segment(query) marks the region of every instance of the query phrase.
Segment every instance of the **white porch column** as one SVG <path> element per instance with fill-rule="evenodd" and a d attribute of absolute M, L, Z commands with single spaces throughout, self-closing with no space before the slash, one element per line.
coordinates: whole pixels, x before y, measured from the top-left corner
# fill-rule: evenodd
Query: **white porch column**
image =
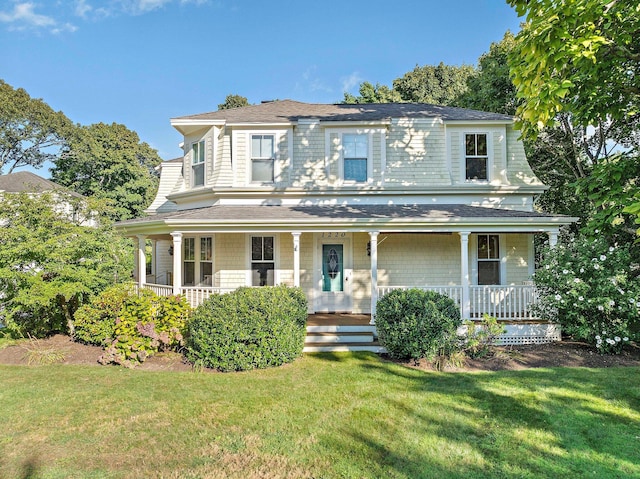
<path fill-rule="evenodd" d="M 370 324 L 374 325 L 375 323 L 376 305 L 377 307 L 378 293 L 377 289 L 378 287 L 378 238 L 379 232 L 375 231 L 376 232 L 369 232 L 370 238 L 370 247 L 371 269 L 371 319 Z"/>
<path fill-rule="evenodd" d="M 137 281 L 139 288 L 143 288 L 146 281 L 146 236 L 142 235 L 137 235 L 138 240 L 137 269 Z"/>
<path fill-rule="evenodd" d="M 292 232 L 293 240 L 294 264 L 294 287 L 300 287 L 300 238 L 301 232 Z"/>
<path fill-rule="evenodd" d="M 469 319 L 471 307 L 470 298 L 470 286 L 469 263 L 469 238 L 470 232 L 459 232 L 461 249 L 461 283 L 462 287 L 461 310 L 462 319 Z"/>
<path fill-rule="evenodd" d="M 549 245 L 552 249 L 556 246 L 558 241 L 559 229 L 556 229 L 548 231 Z"/>
<path fill-rule="evenodd" d="M 182 233 L 178 232 L 170 233 L 173 238 L 173 294 L 176 295 L 180 294 L 180 291 L 182 283 L 182 263 L 181 259 L 182 253 Z"/>

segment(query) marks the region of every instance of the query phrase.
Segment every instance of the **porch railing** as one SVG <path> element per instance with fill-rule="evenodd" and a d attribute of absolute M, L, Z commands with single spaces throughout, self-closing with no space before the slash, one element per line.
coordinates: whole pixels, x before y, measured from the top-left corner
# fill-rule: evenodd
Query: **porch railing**
<path fill-rule="evenodd" d="M 471 318 L 481 318 L 485 313 L 502 320 L 532 320 L 539 319 L 532 307 L 537 303 L 537 296 L 533 285 L 516 285 L 512 286 L 500 285 L 490 286 L 469 286 L 469 309 Z M 448 296 L 455 301 L 458 306 L 462 308 L 463 286 L 422 286 L 418 287 L 398 286 L 383 286 L 378 288 L 378 298 L 395 289 L 415 289 L 435 291 Z"/>
<path fill-rule="evenodd" d="M 145 283 L 143 288 L 153 291 L 156 295 L 161 296 L 169 296 L 173 294 L 173 287 L 168 285 L 161 285 L 157 284 Z"/>
<path fill-rule="evenodd" d="M 222 294 L 230 292 L 235 290 L 235 288 L 206 287 L 181 287 L 180 290 L 181 294 L 184 295 L 188 303 L 194 308 L 196 307 L 209 297 L 214 294 Z"/>

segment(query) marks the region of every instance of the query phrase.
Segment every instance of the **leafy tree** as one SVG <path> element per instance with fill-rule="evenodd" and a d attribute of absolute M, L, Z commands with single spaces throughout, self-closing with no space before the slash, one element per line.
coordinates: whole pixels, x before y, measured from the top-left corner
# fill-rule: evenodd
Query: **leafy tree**
<path fill-rule="evenodd" d="M 442 63 L 436 65 L 416 66 L 413 71 L 406 73 L 403 77 L 393 80 L 393 89 L 398 92 L 403 100 L 409 102 L 430 103 L 440 105 L 455 105 L 456 101 L 467 89 L 467 80 L 475 74 L 475 68 L 469 65 L 453 66 Z"/>
<path fill-rule="evenodd" d="M 248 106 L 250 105 L 246 97 L 230 94 L 226 96 L 224 103 L 218 105 L 218 110 L 222 110 Z"/>
<path fill-rule="evenodd" d="M 136 132 L 130 130 L 123 125 L 115 123 L 110 124 L 98 123 L 92 125 L 79 127 L 69 141 L 52 170 L 52 180 L 86 196 L 109 200 L 111 208 L 108 213 L 113 220 L 121 220 L 140 216 L 153 199 L 157 189 L 158 177 L 155 167 L 162 161 L 157 152 L 146 143 L 141 141 Z"/>
<path fill-rule="evenodd" d="M 56 332 L 68 332 L 73 334 L 73 316 L 78 307 L 109 285 L 128 279 L 131 268 L 132 246 L 128 241 L 118 236 L 110 225 L 87 226 L 86 220 L 95 216 L 97 206 L 95 202 L 59 191 L 37 195 L 21 194 L 5 194 L 0 199 L 0 268 L 0 320 L 16 333 L 40 336 Z"/>
<path fill-rule="evenodd" d="M 384 85 L 377 83 L 374 85 L 368 82 L 364 82 L 360 84 L 359 91 L 360 96 L 355 96 L 345 91 L 343 103 L 347 104 L 366 103 L 385 103 L 402 102 L 402 98 L 398 92 Z"/>
<path fill-rule="evenodd" d="M 640 98 L 640 10 L 636 0 L 568 0 L 561 2 L 547 0 L 534 2 L 523 0 L 508 0 L 520 16 L 526 16 L 526 22 L 517 37 L 517 47 L 510 57 L 511 73 L 522 103 L 518 110 L 526 135 L 535 135 L 537 131 L 554 123 L 557 112 L 571 114 L 573 123 L 584 126 L 626 119 L 639 115 Z"/>
<path fill-rule="evenodd" d="M 16 168 L 27 166 L 38 168 L 45 162 L 55 159 L 60 148 L 66 144 L 66 137 L 73 128 L 72 122 L 61 112 L 56 112 L 40 99 L 34 99 L 22 88 L 15 89 L 4 81 L 0 79 L 0 173 L 10 173 Z"/>

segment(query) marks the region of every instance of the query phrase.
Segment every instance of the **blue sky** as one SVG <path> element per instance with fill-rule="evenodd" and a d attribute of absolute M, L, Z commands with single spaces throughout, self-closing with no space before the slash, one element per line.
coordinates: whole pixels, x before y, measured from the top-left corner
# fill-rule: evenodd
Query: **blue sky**
<path fill-rule="evenodd" d="M 254 104 L 267 99 L 291 99 L 307 102 L 330 103 L 342 101 L 344 90 L 356 94 L 361 81 L 391 85 L 392 80 L 420 65 L 444 63 L 453 65 L 476 64 L 478 57 L 508 29 L 518 32 L 520 20 L 504 0 L 325 0 L 321 1 L 287 0 L 0 0 L 0 77 L 15 88 L 20 87 L 80 124 L 119 122 L 124 124 L 157 150 L 165 160 L 179 156 L 180 135 L 168 124 L 171 117 L 216 110 L 227 94 L 241 94 Z"/>

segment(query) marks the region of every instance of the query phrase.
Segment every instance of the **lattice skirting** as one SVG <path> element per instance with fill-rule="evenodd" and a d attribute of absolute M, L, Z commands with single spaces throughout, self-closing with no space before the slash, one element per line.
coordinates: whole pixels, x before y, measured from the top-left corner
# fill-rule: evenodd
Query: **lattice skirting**
<path fill-rule="evenodd" d="M 542 344 L 561 340 L 561 329 L 559 324 L 550 324 L 506 324 L 506 332 L 498 340 L 497 344 L 503 345 Z"/>

